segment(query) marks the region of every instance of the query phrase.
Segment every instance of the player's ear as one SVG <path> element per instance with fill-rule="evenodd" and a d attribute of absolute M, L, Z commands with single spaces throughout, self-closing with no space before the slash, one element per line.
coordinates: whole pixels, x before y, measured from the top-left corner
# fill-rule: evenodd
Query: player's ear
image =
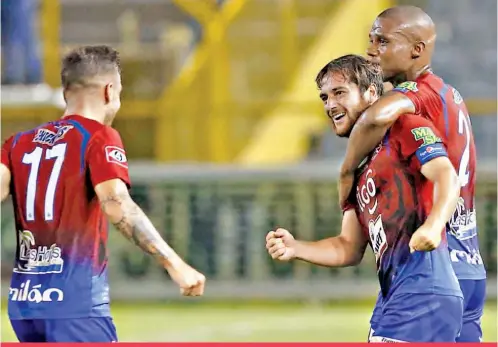
<path fill-rule="evenodd" d="M 379 94 L 374 84 L 371 84 L 366 91 L 364 95 L 364 97 L 370 104 L 372 103 L 378 98 Z"/>
<path fill-rule="evenodd" d="M 105 104 L 109 104 L 110 103 L 114 96 L 115 90 L 112 83 L 107 83 L 109 84 L 105 85 L 104 92 L 104 96 Z"/>
<path fill-rule="evenodd" d="M 411 54 L 412 55 L 412 59 L 416 59 L 420 57 L 422 53 L 425 49 L 425 43 L 422 41 L 416 42 L 413 46 Z"/>

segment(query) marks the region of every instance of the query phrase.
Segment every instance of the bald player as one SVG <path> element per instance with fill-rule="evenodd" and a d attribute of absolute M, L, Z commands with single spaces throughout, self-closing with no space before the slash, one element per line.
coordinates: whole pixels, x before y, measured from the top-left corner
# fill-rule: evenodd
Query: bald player
<path fill-rule="evenodd" d="M 448 155 L 459 176 L 461 191 L 457 208 L 453 216 L 446 225 L 450 257 L 464 296 L 464 309 L 463 326 L 458 342 L 478 342 L 482 339 L 481 321 L 486 292 L 486 272 L 480 255 L 476 221 L 475 201 L 476 163 L 476 153 L 471 124 L 466 106 L 458 91 L 446 83 L 431 70 L 431 61 L 436 39 L 436 33 L 434 24 L 430 17 L 419 8 L 411 6 L 398 6 L 386 10 L 379 15 L 373 24 L 370 34 L 370 42 L 367 52 L 372 61 L 380 63 L 383 70 L 385 80 L 396 86 L 365 111 L 354 127 L 348 142 L 347 150 L 341 172 L 340 195 L 343 202 L 350 193 L 354 170 L 367 155 L 381 140 L 390 126 L 403 114 L 416 114 L 431 120 L 448 144 Z M 381 306 L 379 302 L 372 318 L 372 330 L 375 328 Z"/>
<path fill-rule="evenodd" d="M 188 296 L 203 295 L 205 277 L 186 264 L 162 238 L 145 214 L 129 195 L 130 181 L 125 151 L 118 132 L 110 127 L 120 107 L 121 80 L 118 52 L 107 46 L 86 46 L 72 51 L 63 60 L 61 76 L 67 107 L 62 118 L 41 125 L 32 130 L 18 133 L 8 139 L 2 147 L 0 170 L 2 201 L 11 193 L 14 206 L 18 248 L 9 292 L 8 311 L 12 326 L 20 342 L 117 342 L 116 330 L 110 312 L 109 286 L 107 272 L 108 257 L 107 242 L 109 221 L 127 238 L 156 259 L 168 272 L 181 289 L 182 294 Z"/>

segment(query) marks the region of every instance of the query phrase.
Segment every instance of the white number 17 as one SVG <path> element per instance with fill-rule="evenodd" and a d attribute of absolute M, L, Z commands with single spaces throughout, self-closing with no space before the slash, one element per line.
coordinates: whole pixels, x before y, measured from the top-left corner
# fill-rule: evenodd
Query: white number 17
<path fill-rule="evenodd" d="M 44 207 L 44 218 L 47 222 L 53 220 L 54 204 L 55 193 L 58 181 L 65 155 L 67 143 L 61 143 L 45 151 L 45 159 L 47 160 L 56 158 L 55 162 L 50 175 L 45 196 Z M 41 147 L 37 147 L 30 153 L 23 154 L 22 162 L 31 166 L 28 180 L 26 196 L 26 221 L 35 221 L 35 200 L 38 183 L 38 174 L 43 153 L 43 149 Z"/>
<path fill-rule="evenodd" d="M 459 134 L 464 134 L 466 138 L 466 142 L 464 150 L 460 161 L 458 174 L 461 187 L 463 187 L 467 185 L 469 181 L 469 173 L 468 168 L 470 157 L 470 129 L 468 123 L 468 116 L 461 110 L 459 111 L 458 130 Z"/>

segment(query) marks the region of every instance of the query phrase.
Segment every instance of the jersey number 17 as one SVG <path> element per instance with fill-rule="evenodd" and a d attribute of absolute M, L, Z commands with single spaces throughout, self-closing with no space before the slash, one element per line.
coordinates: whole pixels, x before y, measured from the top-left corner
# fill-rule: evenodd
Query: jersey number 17
<path fill-rule="evenodd" d="M 45 221 L 52 221 L 54 213 L 54 203 L 55 193 L 65 156 L 67 144 L 65 143 L 61 143 L 45 150 L 40 147 L 36 147 L 31 153 L 25 153 L 22 159 L 22 163 L 30 165 L 30 171 L 27 184 L 25 216 L 27 221 L 35 221 L 35 199 L 38 186 L 38 175 L 44 152 L 45 152 L 44 160 L 50 160 L 55 159 L 55 161 L 48 181 L 44 203 L 44 217 Z"/>

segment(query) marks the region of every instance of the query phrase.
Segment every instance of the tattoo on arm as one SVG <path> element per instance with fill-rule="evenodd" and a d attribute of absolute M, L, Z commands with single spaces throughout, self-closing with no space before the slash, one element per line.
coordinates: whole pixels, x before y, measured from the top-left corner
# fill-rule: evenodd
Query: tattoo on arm
<path fill-rule="evenodd" d="M 156 257 L 163 261 L 168 259 L 172 256 L 173 251 L 157 231 L 149 219 L 137 204 L 131 198 L 128 194 L 116 194 L 107 197 L 101 201 L 101 206 L 103 211 L 109 218 L 112 224 L 128 239 L 132 241 L 145 252 Z"/>

